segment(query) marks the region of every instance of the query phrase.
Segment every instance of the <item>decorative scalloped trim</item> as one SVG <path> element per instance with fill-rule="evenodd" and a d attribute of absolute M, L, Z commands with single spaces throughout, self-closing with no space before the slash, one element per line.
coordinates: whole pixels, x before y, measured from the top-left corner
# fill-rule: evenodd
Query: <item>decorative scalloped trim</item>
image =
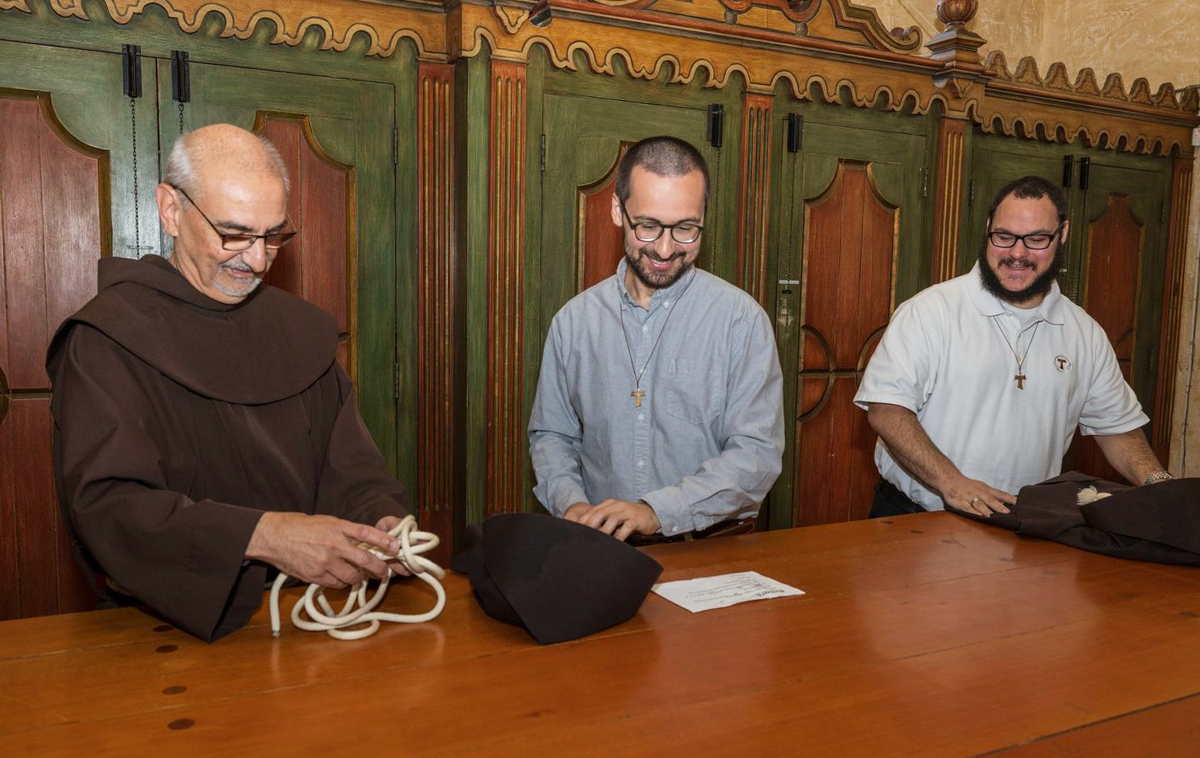
<path fill-rule="evenodd" d="M 485 40 L 497 59 L 526 62 L 534 45 L 542 46 L 555 69 L 576 70 L 573 55 L 582 53 L 590 71 L 614 76 L 619 58 L 632 78 L 653 81 L 669 71 L 668 81 L 679 84 L 697 82 L 705 88 L 727 88 L 738 73 L 751 91 L 768 92 L 783 79 L 798 100 L 811 100 L 813 84 L 818 97 L 829 103 L 845 101 L 864 108 L 882 107 L 890 111 L 928 112 L 935 103 L 969 118 L 990 133 L 1042 135 L 1044 139 L 1069 142 L 1081 137 L 1094 145 L 1141 152 L 1191 150 L 1184 138 L 1168 138 L 1149 122 L 1144 132 L 1110 134 L 1103 129 L 1092 135 L 1077 123 L 1082 116 L 1046 121 L 1008 110 L 997 113 L 980 105 L 987 100 L 986 84 L 981 94 L 965 99 L 951 99 L 930 82 L 929 90 L 913 85 L 911 74 L 893 84 L 861 83 L 820 73 L 802 77 L 791 67 L 764 70 L 761 64 L 752 72 L 745 63 L 699 56 L 687 62 L 672 52 L 658 55 L 615 46 L 607 50 L 596 50 L 590 41 L 574 40 L 563 51 L 551 36 L 528 28 L 526 11 L 514 7 L 491 8 L 490 22 L 465 30 L 470 39 L 458 40 L 458 28 L 446 33 L 444 17 L 435 13 L 415 14 L 388 36 L 378 31 L 378 20 L 367 16 L 338 29 L 329 19 L 309 15 L 289 25 L 278 10 L 257 10 L 238 23 L 238 9 L 210 0 L 188 12 L 186 0 L 103 0 L 112 20 L 125 25 L 151 5 L 158 5 L 186 33 L 198 32 L 207 13 L 218 12 L 225 24 L 220 36 L 247 40 L 261 21 L 270 20 L 276 31 L 270 43 L 297 46 L 314 26 L 323 33 L 320 50 L 345 51 L 360 32 L 369 40 L 367 55 L 386 57 L 393 55 L 402 39 L 411 39 L 421 60 L 440 61 L 480 54 Z M 1044 91 L 1051 96 L 1069 92 L 1093 101 L 1141 105 L 1191 117 L 1200 109 L 1200 86 L 1178 90 L 1166 83 L 1153 95 L 1146 79 L 1137 78 L 1127 92 L 1120 74 L 1110 74 L 1101 88 L 1092 69 L 1082 69 L 1072 84 L 1063 63 L 1052 64 L 1043 78 L 1033 57 L 1022 58 L 1013 74 L 1003 53 L 992 52 L 983 66 L 995 81 Z M 884 33 L 873 10 L 856 6 L 851 0 L 812 0 L 811 5 L 798 5 L 792 14 L 816 14 L 821 8 L 831 8 L 842 27 L 859 31 L 891 49 L 910 45 L 909 38 Z M 87 19 L 82 0 L 45 0 L 59 16 Z M 788 0 L 721 0 L 728 8 L 767 4 L 782 9 Z M 28 0 L 0 0 L 0 9 L 28 10 Z M 633 9 L 652 6 L 655 0 L 609 3 Z M 384 6 L 377 6 L 376 13 L 391 12 Z"/>
<path fill-rule="evenodd" d="M 26 0 L 0 0 L 0 10 L 15 10 L 27 13 L 32 13 L 32 12 L 28 5 Z"/>
<path fill-rule="evenodd" d="M 1044 78 L 1039 74 L 1036 61 L 1030 56 L 1022 57 L 1018 63 L 1016 73 L 1010 73 L 1006 58 L 1003 53 L 997 51 L 988 54 L 983 67 L 999 81 L 1025 85 L 1042 89 L 1069 92 L 1094 99 L 1104 99 L 1180 111 L 1189 115 L 1195 114 L 1197 109 L 1192 101 L 1196 98 L 1196 87 L 1189 87 L 1180 93 L 1169 83 L 1162 84 L 1155 95 L 1151 95 L 1149 82 L 1144 78 L 1135 79 L 1130 89 L 1126 91 L 1120 73 L 1109 74 L 1102 88 L 1098 86 L 1095 71 L 1089 67 L 1081 69 L 1074 84 L 1070 83 L 1065 65 L 1059 61 L 1050 65 Z"/>
<path fill-rule="evenodd" d="M 1079 140 L 1085 144 L 1099 149 L 1158 155 L 1168 155 L 1185 149 L 1184 140 L 1129 133 L 1123 130 L 1112 132 L 1107 129 L 1101 129 L 1092 135 L 1084 125 L 1073 125 L 1061 120 L 1052 120 L 1014 116 L 1006 120 L 1000 114 L 995 114 L 990 118 L 977 121 L 981 130 L 989 134 L 1000 134 L 1027 139 L 1040 139 L 1062 143 L 1069 143 Z"/>

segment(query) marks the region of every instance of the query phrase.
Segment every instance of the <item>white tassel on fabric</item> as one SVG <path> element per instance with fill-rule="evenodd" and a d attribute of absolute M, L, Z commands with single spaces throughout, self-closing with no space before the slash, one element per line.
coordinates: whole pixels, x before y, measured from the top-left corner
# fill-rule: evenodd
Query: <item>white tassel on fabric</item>
<path fill-rule="evenodd" d="M 1089 486 L 1081 489 L 1077 494 L 1077 504 L 1081 506 L 1087 504 L 1109 497 L 1113 494 L 1105 492 L 1099 492 L 1095 486 Z"/>
<path fill-rule="evenodd" d="M 310 584 L 302 598 L 292 607 L 291 620 L 296 627 L 308 631 L 324 631 L 334 638 L 342 640 L 355 640 L 370 636 L 378 630 L 382 621 L 394 623 L 421 623 L 437 617 L 444 608 L 446 598 L 444 589 L 438 580 L 444 578 L 445 572 L 441 567 L 420 555 L 437 547 L 439 540 L 433 533 L 417 531 L 415 518 L 409 515 L 388 533 L 397 539 L 399 546 L 396 555 L 389 555 L 377 548 L 370 547 L 369 552 L 384 560 L 399 559 L 415 576 L 433 587 L 438 597 L 435 606 L 427 613 L 410 615 L 372 611 L 382 600 L 393 573 L 381 580 L 373 596 L 367 600 L 367 579 L 352 589 L 342 609 L 336 613 L 323 594 L 324 588 L 317 584 Z M 279 593 L 288 576 L 280 572 L 270 591 L 269 606 L 272 632 L 275 637 L 280 635 Z M 350 630 L 345 627 L 367 624 L 363 629 Z"/>

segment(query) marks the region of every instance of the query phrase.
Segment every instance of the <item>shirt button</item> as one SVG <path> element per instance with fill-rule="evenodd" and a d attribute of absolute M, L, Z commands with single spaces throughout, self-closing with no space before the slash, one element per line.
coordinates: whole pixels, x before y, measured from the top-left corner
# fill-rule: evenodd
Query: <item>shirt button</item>
<path fill-rule="evenodd" d="M 644 421 L 645 417 L 645 413 L 639 413 L 637 417 L 637 420 L 642 421 Z"/>
<path fill-rule="evenodd" d="M 649 328 L 649 326 L 647 325 L 643 325 L 642 327 L 642 331 L 645 332 L 647 332 Z"/>
<path fill-rule="evenodd" d="M 636 464 L 638 468 L 640 468 L 644 467 L 644 460 L 638 460 Z"/>
<path fill-rule="evenodd" d="M 668 308 L 671 306 L 671 302 L 670 300 L 666 300 L 665 302 L 664 300 L 664 307 Z"/>

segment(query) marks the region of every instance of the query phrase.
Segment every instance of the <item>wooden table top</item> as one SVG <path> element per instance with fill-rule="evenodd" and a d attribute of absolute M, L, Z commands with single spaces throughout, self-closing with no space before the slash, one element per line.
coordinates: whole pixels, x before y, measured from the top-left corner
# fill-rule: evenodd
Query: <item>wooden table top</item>
<path fill-rule="evenodd" d="M 583 640 L 542 647 L 521 631 L 484 616 L 461 575 L 447 576 L 448 607 L 436 621 L 414 626 L 387 625 L 371 639 L 347 643 L 285 625 L 281 638 L 271 638 L 264 607 L 251 626 L 209 646 L 134 609 L 125 609 L 0 622 L 0 755 L 73 756 L 582 756 L 913 755 L 930 756 L 1197 755 L 1200 743 L 1200 570 L 1124 561 L 1029 539 L 940 512 L 647 548 L 665 566 L 663 581 L 754 569 L 808 594 L 692 614 L 652 594 L 634 620 Z M 412 580 L 390 588 L 385 608 L 416 613 L 430 606 L 432 590 Z"/>

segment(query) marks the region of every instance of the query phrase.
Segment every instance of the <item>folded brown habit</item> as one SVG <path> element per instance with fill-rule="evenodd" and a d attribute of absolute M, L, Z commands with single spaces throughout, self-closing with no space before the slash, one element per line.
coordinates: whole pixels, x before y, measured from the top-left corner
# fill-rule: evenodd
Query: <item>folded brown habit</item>
<path fill-rule="evenodd" d="M 1068 472 L 1044 482 L 1021 488 L 1010 514 L 995 513 L 986 518 L 947 507 L 949 511 L 974 520 L 1014 531 L 1022 535 L 1052 540 L 1070 546 L 1110 556 L 1161 563 L 1200 566 L 1200 478 L 1178 479 L 1141 487 L 1129 487 L 1075 472 Z M 1079 491 L 1088 486 L 1112 495 L 1081 506 L 1076 503 Z"/>
<path fill-rule="evenodd" d="M 578 638 L 623 622 L 635 615 L 663 568 L 650 557 L 611 536 L 582 525 L 543 514 L 499 514 L 466 529 L 466 549 L 451 561 L 451 569 L 468 574 L 477 600 L 487 614 L 506 623 L 522 626 L 540 643 L 547 644 Z"/>

